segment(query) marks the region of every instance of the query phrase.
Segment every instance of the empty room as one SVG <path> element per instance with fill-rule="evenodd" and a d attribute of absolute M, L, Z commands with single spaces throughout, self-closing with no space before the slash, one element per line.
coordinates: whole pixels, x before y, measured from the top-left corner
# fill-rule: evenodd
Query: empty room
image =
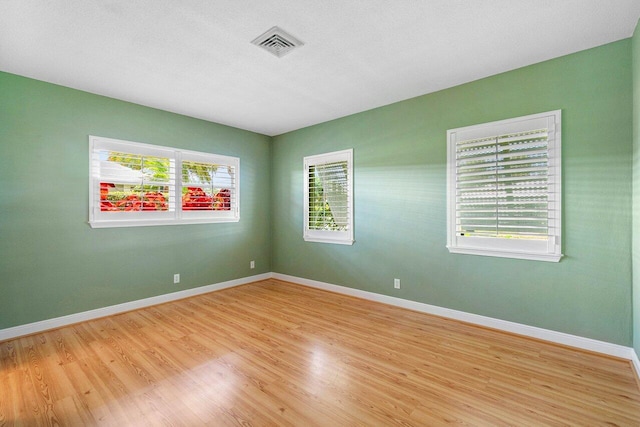
<path fill-rule="evenodd" d="M 477 426 L 640 426 L 640 3 L 636 0 L 444 0 L 246 1 L 0 0 L 0 426 L 74 426 L 237 425 L 248 426 L 432 426 L 454 424 Z"/>

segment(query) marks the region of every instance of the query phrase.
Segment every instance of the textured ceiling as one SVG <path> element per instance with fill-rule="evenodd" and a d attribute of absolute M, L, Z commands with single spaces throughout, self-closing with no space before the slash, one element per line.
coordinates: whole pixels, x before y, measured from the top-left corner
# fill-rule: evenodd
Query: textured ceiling
<path fill-rule="evenodd" d="M 630 37 L 640 16 L 640 0 L 261 0 L 0 0 L 0 70 L 269 135 L 275 135 L 442 89 L 545 60 Z M 280 59 L 249 42 L 276 24 L 305 44 Z"/>

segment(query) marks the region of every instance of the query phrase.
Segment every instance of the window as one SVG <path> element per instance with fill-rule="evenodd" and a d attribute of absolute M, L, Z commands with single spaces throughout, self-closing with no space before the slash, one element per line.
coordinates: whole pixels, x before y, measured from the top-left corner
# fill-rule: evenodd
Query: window
<path fill-rule="evenodd" d="M 451 253 L 471 254 L 558 262 L 562 256 L 561 251 L 561 110 L 450 130 L 447 132 L 448 146 L 448 248 Z"/>
<path fill-rule="evenodd" d="M 353 186 L 352 169 L 353 149 L 306 157 L 304 159 L 304 240 L 309 241 L 352 245 L 353 241 Z"/>
<path fill-rule="evenodd" d="M 189 151 L 94 136 L 90 136 L 90 201 L 89 224 L 94 228 L 200 223 L 239 221 L 239 158 Z"/>

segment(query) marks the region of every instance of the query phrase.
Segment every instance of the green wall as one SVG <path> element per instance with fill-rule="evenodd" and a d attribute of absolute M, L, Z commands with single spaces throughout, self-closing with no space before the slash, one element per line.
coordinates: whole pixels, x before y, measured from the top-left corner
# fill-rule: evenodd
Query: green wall
<path fill-rule="evenodd" d="M 270 191 L 270 138 L 257 134 L 0 72 L 0 329 L 153 296 L 245 277 L 270 271 L 269 201 Z M 88 135 L 95 135 L 240 157 L 241 166 L 241 219 L 238 223 L 98 229 L 91 229 L 88 224 Z M 181 273 L 181 284 L 173 285 L 173 273 Z M 256 260 L 256 270 L 249 270 L 249 260 Z"/>
<path fill-rule="evenodd" d="M 633 80 L 633 195 L 633 206 L 632 210 L 633 216 L 633 289 L 633 344 L 636 354 L 640 356 L 640 20 L 636 27 L 632 40 Z"/>
<path fill-rule="evenodd" d="M 640 279 L 632 280 L 632 265 L 640 269 L 640 253 L 632 257 L 632 182 L 640 182 L 640 37 L 637 30 L 633 38 L 271 138 L 257 134 L 0 72 L 0 329 L 270 271 L 332 283 L 624 345 L 633 345 L 640 354 L 640 315 L 632 321 L 632 307 L 640 314 Z M 446 250 L 446 129 L 556 109 L 563 110 L 563 261 L 552 263 L 451 254 Z M 235 223 L 127 228 L 91 229 L 88 225 L 88 138 L 89 134 L 241 157 L 241 222 Z M 302 241 L 302 160 L 304 156 L 354 147 L 355 245 L 347 246 Z M 639 209 L 634 209 L 634 229 L 640 229 Z M 402 279 L 402 290 L 393 290 L 393 277 Z M 182 284 L 172 285 L 173 273 L 181 273 Z M 640 243 L 640 232 L 635 233 L 634 243 Z M 253 258 L 258 268 L 248 269 Z M 632 282 L 636 293 L 632 304 Z M 640 196 L 633 203 L 640 208 Z"/>
<path fill-rule="evenodd" d="M 630 38 L 622 41 L 495 76 L 275 137 L 272 149 L 272 237 L 272 267 L 275 272 L 331 283 L 629 346 L 632 342 L 631 268 L 632 76 Z M 557 109 L 563 111 L 563 260 L 557 263 L 449 254 L 446 248 L 446 133 L 447 129 Z M 355 245 L 346 246 L 304 242 L 302 236 L 303 156 L 348 148 L 354 148 Z M 402 289 L 394 291 L 392 278 L 401 278 Z"/>

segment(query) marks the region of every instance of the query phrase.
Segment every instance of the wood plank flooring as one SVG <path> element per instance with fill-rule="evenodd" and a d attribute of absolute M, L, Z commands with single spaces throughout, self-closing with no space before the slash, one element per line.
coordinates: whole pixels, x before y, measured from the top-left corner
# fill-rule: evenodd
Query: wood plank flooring
<path fill-rule="evenodd" d="M 640 390 L 629 361 L 598 355 L 363 300 L 273 280 L 268 280 L 58 329 L 0 343 L 0 426 L 83 425 L 128 426 L 164 425 L 187 426 L 211 425 L 274 426 L 418 425 L 435 426 L 453 423 L 475 426 L 593 426 L 597 425 L 640 426 Z"/>

